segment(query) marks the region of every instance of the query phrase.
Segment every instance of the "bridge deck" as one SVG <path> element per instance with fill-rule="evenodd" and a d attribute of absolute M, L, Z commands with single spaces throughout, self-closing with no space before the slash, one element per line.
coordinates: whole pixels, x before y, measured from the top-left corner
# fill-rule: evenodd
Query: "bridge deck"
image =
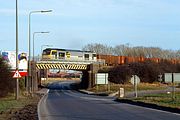
<path fill-rule="evenodd" d="M 73 61 L 63 60 L 59 60 L 57 61 L 38 61 L 35 63 L 42 64 L 90 64 L 98 62 L 96 61 Z"/>

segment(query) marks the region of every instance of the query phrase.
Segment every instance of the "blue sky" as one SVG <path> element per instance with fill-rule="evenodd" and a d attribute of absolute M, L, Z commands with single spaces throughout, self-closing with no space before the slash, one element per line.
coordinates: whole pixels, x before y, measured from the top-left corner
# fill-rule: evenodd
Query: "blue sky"
<path fill-rule="evenodd" d="M 36 55 L 40 54 L 41 46 L 47 44 L 52 45 L 57 48 L 80 49 L 84 46 L 90 43 L 98 43 L 105 44 L 111 46 L 116 46 L 116 45 L 129 43 L 131 47 L 132 46 L 136 46 L 159 47 L 165 49 L 179 50 L 180 40 L 180 0 L 18 0 L 19 4 L 19 51 L 28 51 L 28 15 L 30 11 L 39 10 L 45 10 L 52 9 L 53 11 L 52 13 L 40 14 L 33 14 L 31 18 L 31 22 L 32 32 L 49 31 L 51 32 L 48 34 L 36 34 L 35 39 L 35 49 Z M 15 50 L 15 0 L 0 0 L 0 50 Z"/>

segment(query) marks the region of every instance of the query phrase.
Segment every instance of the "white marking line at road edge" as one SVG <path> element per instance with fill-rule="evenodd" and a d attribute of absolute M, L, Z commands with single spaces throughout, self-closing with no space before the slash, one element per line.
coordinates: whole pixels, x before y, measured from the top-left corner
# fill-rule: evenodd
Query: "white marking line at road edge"
<path fill-rule="evenodd" d="M 64 91 L 63 92 L 64 94 L 74 97 L 78 97 L 79 98 L 88 100 L 101 101 L 113 101 L 111 99 L 97 98 L 91 97 L 93 96 L 89 97 L 81 97 L 77 95 L 71 94 Z M 75 93 L 71 91 L 70 91 L 68 92 Z"/>
<path fill-rule="evenodd" d="M 49 92 L 49 88 L 46 93 L 47 95 Z"/>
<path fill-rule="evenodd" d="M 88 97 L 79 97 L 82 99 L 93 100 L 94 100 L 98 101 L 96 100 L 101 101 L 113 101 L 109 99 L 98 98 Z"/>
<path fill-rule="evenodd" d="M 72 97 L 78 97 L 79 99 L 80 95 L 79 97 L 74 91 L 73 93 L 70 89 L 67 93 L 66 91 L 68 90 L 62 90 L 63 93 Z M 69 92 L 71 93 L 68 93 Z M 76 94 L 76 95 L 75 96 L 75 94 Z"/>
<path fill-rule="evenodd" d="M 45 98 L 48 93 L 49 93 L 49 88 L 43 96 L 38 103 L 38 120 L 42 120 L 40 114 L 40 106 L 42 102 Z"/>

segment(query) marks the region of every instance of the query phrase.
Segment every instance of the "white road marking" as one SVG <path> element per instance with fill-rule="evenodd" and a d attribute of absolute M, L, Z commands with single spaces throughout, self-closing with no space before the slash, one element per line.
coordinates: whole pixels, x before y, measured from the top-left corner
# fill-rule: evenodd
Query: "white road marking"
<path fill-rule="evenodd" d="M 65 94 L 73 97 L 76 97 L 87 100 L 101 101 L 112 101 L 112 99 L 101 98 L 93 97 L 94 96 L 86 97 L 82 96 L 77 93 L 73 92 L 70 90 L 67 92 L 66 91 L 68 90 L 62 92 Z M 69 93 L 68 94 L 68 92 L 69 92 Z"/>
<path fill-rule="evenodd" d="M 47 96 L 49 92 L 49 88 L 43 96 L 38 103 L 38 118 L 39 120 L 43 120 L 41 113 L 41 111 L 40 107 L 43 101 L 44 104 L 46 104 Z"/>
<path fill-rule="evenodd" d="M 113 101 L 110 99 L 99 98 L 87 97 L 81 97 L 79 98 L 89 100 L 102 101 Z"/>

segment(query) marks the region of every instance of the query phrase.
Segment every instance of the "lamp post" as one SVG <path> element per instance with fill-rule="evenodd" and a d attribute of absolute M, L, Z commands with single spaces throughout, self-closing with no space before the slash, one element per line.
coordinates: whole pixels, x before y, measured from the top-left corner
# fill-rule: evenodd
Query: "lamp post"
<path fill-rule="evenodd" d="M 48 47 L 52 47 L 54 45 L 41 45 L 41 54 L 44 54 L 43 53 L 43 47 L 46 47 L 44 46 Z M 41 59 L 43 59 L 42 55 L 41 55 Z"/>
<path fill-rule="evenodd" d="M 35 61 L 35 60 L 34 56 L 35 57 L 34 53 L 35 49 L 34 47 L 35 45 L 35 41 L 34 43 L 35 39 L 35 34 L 39 34 L 50 33 L 48 32 L 34 32 L 33 35 L 33 61 Z"/>
<path fill-rule="evenodd" d="M 35 44 L 34 46 L 35 41 L 34 43 L 35 39 L 35 34 L 39 34 L 50 33 L 48 32 L 34 32 L 33 35 L 33 62 L 35 62 L 35 61 L 34 57 L 35 59 L 34 52 L 34 48 Z M 34 91 L 35 87 L 36 85 L 37 87 L 37 82 L 35 77 L 33 75 L 32 84 L 31 82 L 32 86 L 32 91 Z"/>
<path fill-rule="evenodd" d="M 41 45 L 41 53 L 43 53 L 43 47 L 52 47 L 54 45 Z"/>
<path fill-rule="evenodd" d="M 16 69 L 17 71 L 19 67 L 18 62 L 18 0 L 16 0 Z M 16 94 L 15 99 L 18 100 L 19 98 L 19 80 L 20 79 L 16 78 Z"/>
<path fill-rule="evenodd" d="M 27 85 L 25 86 L 27 86 L 27 91 L 30 92 L 30 90 L 28 88 L 29 87 L 28 82 L 31 81 L 31 15 L 35 13 L 43 13 L 52 12 L 52 10 L 42 10 L 40 11 L 31 11 L 29 14 L 28 29 L 28 49 L 29 53 L 28 62 L 28 72 L 27 83 L 26 81 Z"/>

